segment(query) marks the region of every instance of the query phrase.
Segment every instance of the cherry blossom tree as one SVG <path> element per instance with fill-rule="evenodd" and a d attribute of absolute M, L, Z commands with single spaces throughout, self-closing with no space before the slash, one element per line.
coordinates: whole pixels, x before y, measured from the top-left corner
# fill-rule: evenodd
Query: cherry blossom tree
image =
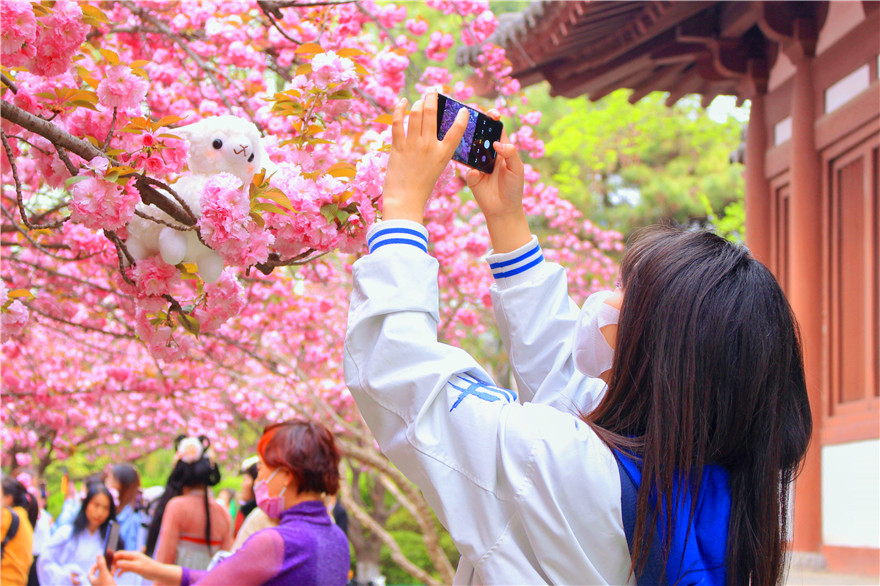
<path fill-rule="evenodd" d="M 238 430 L 297 415 L 319 418 L 336 429 L 348 469 L 342 497 L 357 524 L 364 582 L 376 573 L 379 542 L 389 548 L 396 563 L 425 583 L 449 583 L 454 570 L 441 548 L 433 515 L 418 491 L 382 456 L 344 387 L 341 365 L 351 264 L 364 250 L 365 234 L 380 212 L 391 108 L 401 94 L 410 96 L 438 84 L 456 99 L 499 108 L 521 152 L 539 158 L 544 144 L 531 132 L 541 113 L 530 111 L 499 47 L 483 44 L 497 24 L 485 1 L 430 0 L 424 5 L 347 1 L 200 1 L 2 1 L 2 98 L 0 102 L 2 183 L 2 411 L 3 465 L 43 470 L 77 451 L 134 459 L 166 445 L 181 431 L 208 434 L 221 456 L 253 450 L 238 444 Z M 478 354 L 502 383 L 510 384 L 504 357 L 490 324 L 489 275 L 480 259 L 489 245 L 481 214 L 464 187 L 462 170 L 450 165 L 439 184 L 425 219 L 441 269 L 442 338 Z M 597 228 L 527 166 L 525 203 L 549 258 L 569 266 L 574 297 L 582 297 L 613 280 L 620 235 Z M 230 113 L 256 125 L 270 159 L 249 185 L 224 174 L 204 188 L 199 216 L 175 192 L 187 172 L 187 146 L 182 130 L 188 123 Z M 193 263 L 166 264 L 159 255 L 136 259 L 130 251 L 128 227 L 151 205 L 162 211 L 164 225 L 192 235 L 222 256 L 226 268 L 215 282 L 204 282 Z M 388 494 L 419 523 L 433 568 L 421 568 L 409 560 L 384 526 L 388 513 L 362 499 L 360 479 L 368 474 L 377 493 Z M 455 70 L 452 53 L 458 44 L 483 46 L 476 70 Z M 465 79 L 473 74 L 499 97 L 480 101 Z"/>

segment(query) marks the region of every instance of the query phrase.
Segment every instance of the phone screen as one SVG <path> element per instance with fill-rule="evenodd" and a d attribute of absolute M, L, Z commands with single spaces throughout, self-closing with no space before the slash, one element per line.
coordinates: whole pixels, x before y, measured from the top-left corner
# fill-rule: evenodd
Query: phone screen
<path fill-rule="evenodd" d="M 120 527 L 117 521 L 110 521 L 105 538 L 104 549 L 105 558 L 109 569 L 112 566 L 114 554 L 119 545 L 119 535 Z"/>
<path fill-rule="evenodd" d="M 457 161 L 485 173 L 492 173 L 495 164 L 496 152 L 492 143 L 500 140 L 503 124 L 499 121 L 494 120 L 486 115 L 451 98 L 441 94 L 438 97 L 437 128 L 438 140 L 442 140 L 452 125 L 459 110 L 464 107 L 469 113 L 468 125 L 463 137 L 452 158 Z"/>

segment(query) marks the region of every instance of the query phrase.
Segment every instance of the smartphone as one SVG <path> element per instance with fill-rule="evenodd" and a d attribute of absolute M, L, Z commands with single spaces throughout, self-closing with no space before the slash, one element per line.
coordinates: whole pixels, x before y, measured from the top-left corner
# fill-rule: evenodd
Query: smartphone
<path fill-rule="evenodd" d="M 104 543 L 104 553 L 108 568 L 112 566 L 114 555 L 118 548 L 119 542 L 120 524 L 112 519 L 109 523 Z"/>
<path fill-rule="evenodd" d="M 464 107 L 469 113 L 468 125 L 463 137 L 452 158 L 454 160 L 488 174 L 492 173 L 495 164 L 496 152 L 493 146 L 494 142 L 500 140 L 503 126 L 501 122 L 496 120 L 445 95 L 439 93 L 438 98 L 437 125 L 437 134 L 438 140 L 442 140 L 452 125 L 459 110 Z"/>

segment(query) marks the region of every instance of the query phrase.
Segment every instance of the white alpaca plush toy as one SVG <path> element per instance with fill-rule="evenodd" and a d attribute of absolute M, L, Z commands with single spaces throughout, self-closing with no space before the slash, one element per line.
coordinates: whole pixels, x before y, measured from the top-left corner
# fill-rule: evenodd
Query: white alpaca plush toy
<path fill-rule="evenodd" d="M 259 131 L 251 122 L 234 116 L 226 115 L 208 118 L 173 131 L 187 140 L 189 147 L 187 157 L 189 172 L 181 177 L 171 186 L 186 203 L 197 218 L 201 215 L 200 197 L 210 176 L 223 172 L 233 173 L 247 186 L 255 175 L 267 162 Z M 134 259 L 139 260 L 159 253 L 166 264 L 176 265 L 183 261 L 196 263 L 201 279 L 208 283 L 216 281 L 222 273 L 223 265 L 222 256 L 201 243 L 195 230 L 181 231 L 136 215 L 128 226 L 127 248 Z M 179 224 L 154 205 L 139 203 L 137 209 L 147 215 L 174 224 Z"/>

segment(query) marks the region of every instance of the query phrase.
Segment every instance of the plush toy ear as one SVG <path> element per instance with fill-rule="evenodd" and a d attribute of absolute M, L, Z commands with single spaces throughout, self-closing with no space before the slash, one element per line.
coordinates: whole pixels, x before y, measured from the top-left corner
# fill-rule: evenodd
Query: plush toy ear
<path fill-rule="evenodd" d="M 175 451 L 177 450 L 181 441 L 187 437 L 185 434 L 181 434 L 177 436 L 177 437 L 174 441 L 174 445 Z"/>
<path fill-rule="evenodd" d="M 204 435 L 199 435 L 198 438 L 202 444 L 204 448 L 205 449 L 209 448 L 211 444 L 209 439 L 208 437 Z"/>

